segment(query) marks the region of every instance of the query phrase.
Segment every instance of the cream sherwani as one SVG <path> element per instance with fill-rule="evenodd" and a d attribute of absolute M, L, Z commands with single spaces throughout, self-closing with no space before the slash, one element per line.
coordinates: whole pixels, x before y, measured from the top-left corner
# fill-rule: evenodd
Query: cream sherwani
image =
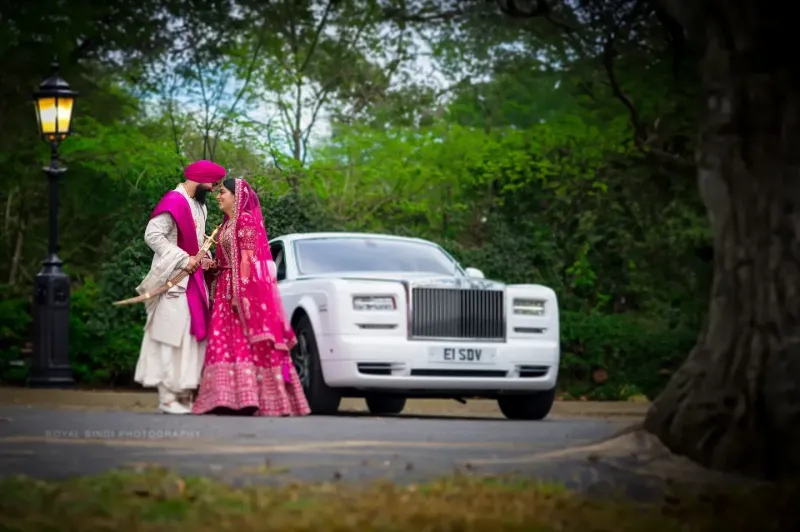
<path fill-rule="evenodd" d="M 147 319 L 144 329 L 144 334 L 134 380 L 145 387 L 158 387 L 161 405 L 166 405 L 176 400 L 187 403 L 192 390 L 199 386 L 206 348 L 206 341 L 198 342 L 190 333 L 190 314 L 186 293 L 189 276 L 160 296 L 146 302 Z M 165 283 L 187 265 L 190 256 L 177 245 L 178 227 L 169 213 L 163 213 L 150 220 L 145 231 L 144 239 L 154 253 L 150 271 L 136 291 L 141 294 L 157 289 Z M 185 197 L 191 208 L 196 228 L 198 242 L 201 246 L 204 240 L 207 208 L 189 196 L 181 183 L 175 190 Z"/>

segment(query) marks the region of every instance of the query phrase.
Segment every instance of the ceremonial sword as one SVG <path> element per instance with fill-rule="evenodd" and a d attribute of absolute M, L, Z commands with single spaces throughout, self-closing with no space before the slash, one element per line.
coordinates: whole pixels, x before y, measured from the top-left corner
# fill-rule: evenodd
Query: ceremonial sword
<path fill-rule="evenodd" d="M 183 270 L 158 289 L 132 298 L 114 302 L 113 305 L 118 306 L 133 304 L 146 301 L 152 298 L 160 295 L 166 292 L 175 285 L 182 281 L 185 277 L 189 275 L 189 271 Z M 199 251 L 195 256 L 195 260 L 200 261 L 206 255 L 214 243 L 214 239 L 219 230 L 222 225 L 217 225 L 210 236 L 206 236 L 205 242 Z"/>

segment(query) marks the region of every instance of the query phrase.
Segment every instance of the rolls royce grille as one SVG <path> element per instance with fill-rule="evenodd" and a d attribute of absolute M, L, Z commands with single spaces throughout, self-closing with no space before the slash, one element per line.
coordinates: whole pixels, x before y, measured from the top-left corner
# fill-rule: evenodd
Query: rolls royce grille
<path fill-rule="evenodd" d="M 411 301 L 412 305 L 409 329 L 411 338 L 420 339 L 463 339 L 500 340 L 505 339 L 504 292 L 495 290 L 436 288 L 412 288 Z"/>

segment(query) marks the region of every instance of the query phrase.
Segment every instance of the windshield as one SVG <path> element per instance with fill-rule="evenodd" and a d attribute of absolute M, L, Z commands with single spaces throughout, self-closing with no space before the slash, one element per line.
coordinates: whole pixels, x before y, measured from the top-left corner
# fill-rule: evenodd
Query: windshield
<path fill-rule="evenodd" d="M 302 275 L 315 275 L 342 272 L 420 272 L 451 275 L 459 271 L 451 258 L 438 247 L 428 244 L 416 242 L 364 237 L 345 237 L 341 238 L 307 239 L 295 241 L 298 269 Z"/>

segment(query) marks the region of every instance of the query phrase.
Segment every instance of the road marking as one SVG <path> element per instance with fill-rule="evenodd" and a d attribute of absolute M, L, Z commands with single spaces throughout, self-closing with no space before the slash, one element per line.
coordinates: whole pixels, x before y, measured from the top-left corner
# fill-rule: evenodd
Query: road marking
<path fill-rule="evenodd" d="M 564 448 L 543 452 L 512 457 L 481 458 L 477 458 L 473 460 L 464 460 L 459 462 L 463 464 L 468 463 L 474 465 L 491 465 L 514 464 L 527 464 L 567 457 L 576 456 L 587 456 L 591 450 L 599 449 L 600 445 L 581 446 L 577 445 Z M 570 440 L 576 443 L 594 441 L 593 440 L 582 440 Z"/>
<path fill-rule="evenodd" d="M 545 456 L 550 453 L 543 453 L 539 454 L 527 455 L 512 457 L 480 458 L 461 460 L 457 463 L 461 465 L 469 464 L 473 466 L 486 465 L 523 464 L 532 463 L 541 459 L 540 457 Z"/>
<path fill-rule="evenodd" d="M 250 453 L 263 452 L 309 452 L 353 448 L 389 448 L 460 449 L 481 448 L 504 449 L 530 449 L 540 447 L 548 444 L 493 442 L 442 442 L 420 441 L 366 441 L 352 440 L 300 443 L 302 442 L 267 445 L 252 445 L 230 444 L 219 440 L 201 439 L 179 440 L 165 439 L 155 440 L 135 439 L 59 438 L 32 436 L 10 436 L 0 438 L 0 444 L 33 443 L 117 446 L 115 447 L 192 449 L 213 451 Z"/>
<path fill-rule="evenodd" d="M 112 440 L 90 439 L 61 439 L 24 436 L 0 437 L 0 444 L 21 443 L 61 443 L 77 445 L 99 445 L 142 449 L 137 455 L 152 459 L 152 450 L 158 449 L 161 454 L 187 456 L 222 455 L 283 454 L 297 454 L 349 456 L 382 456 L 384 463 L 386 457 L 404 449 L 455 449 L 469 450 L 488 449 L 504 456 L 464 458 L 454 461 L 454 465 L 487 466 L 509 464 L 526 464 L 569 455 L 575 452 L 575 448 L 553 449 L 559 442 L 530 443 L 526 444 L 502 442 L 475 442 L 361 441 L 357 440 L 334 442 L 290 443 L 267 445 L 252 445 L 230 444 L 216 440 Z M 409 461 L 424 461 L 426 455 L 416 455 L 410 456 L 395 456 L 390 462 L 404 464 Z M 324 467 L 324 462 L 299 463 L 295 468 Z M 584 443 L 592 440 L 576 439 L 569 443 Z M 292 467 L 281 463 L 280 467 Z M 518 455 L 509 457 L 510 452 Z M 527 451 L 524 455 L 516 454 Z"/>
<path fill-rule="evenodd" d="M 289 450 L 284 448 L 274 449 L 276 448 L 225 446 L 224 445 L 205 448 L 189 449 L 173 449 L 163 450 L 163 454 L 178 455 L 230 454 L 261 454 L 265 453 L 286 454 L 321 454 L 350 456 L 371 455 L 376 455 L 389 456 L 396 454 L 396 450 L 389 449 L 383 450 L 374 450 L 356 449 L 352 450 L 331 448 L 315 448 L 298 450 L 294 449 Z"/>
<path fill-rule="evenodd" d="M 353 449 L 326 447 L 321 446 L 303 449 L 248 446 L 244 447 L 219 445 L 217 446 L 201 448 L 165 449 L 161 451 L 165 454 L 174 455 L 234 454 L 256 454 L 265 453 L 288 454 L 319 454 L 349 456 L 382 456 L 387 457 L 398 456 L 400 452 L 405 458 L 423 458 L 433 455 L 429 453 L 413 452 L 413 450 L 420 451 L 420 447 L 411 446 L 405 447 L 401 445 L 376 449 L 357 448 Z M 522 449 L 504 449 L 499 451 L 504 453 L 523 452 L 529 451 L 539 448 L 544 452 L 552 448 L 545 445 L 540 446 L 530 445 Z M 486 448 L 486 452 L 499 452 L 494 448 Z M 441 451 L 446 450 L 435 447 Z"/>
<path fill-rule="evenodd" d="M 10 436 L 0 438 L 0 444 L 31 443 L 65 444 L 82 445 L 108 445 L 124 447 L 148 447 L 157 448 L 186 446 L 190 441 L 197 444 L 198 440 L 152 440 L 136 439 L 132 440 L 116 439 L 66 438 L 59 438 L 35 436 Z M 215 440 L 206 440 L 210 442 Z"/>

